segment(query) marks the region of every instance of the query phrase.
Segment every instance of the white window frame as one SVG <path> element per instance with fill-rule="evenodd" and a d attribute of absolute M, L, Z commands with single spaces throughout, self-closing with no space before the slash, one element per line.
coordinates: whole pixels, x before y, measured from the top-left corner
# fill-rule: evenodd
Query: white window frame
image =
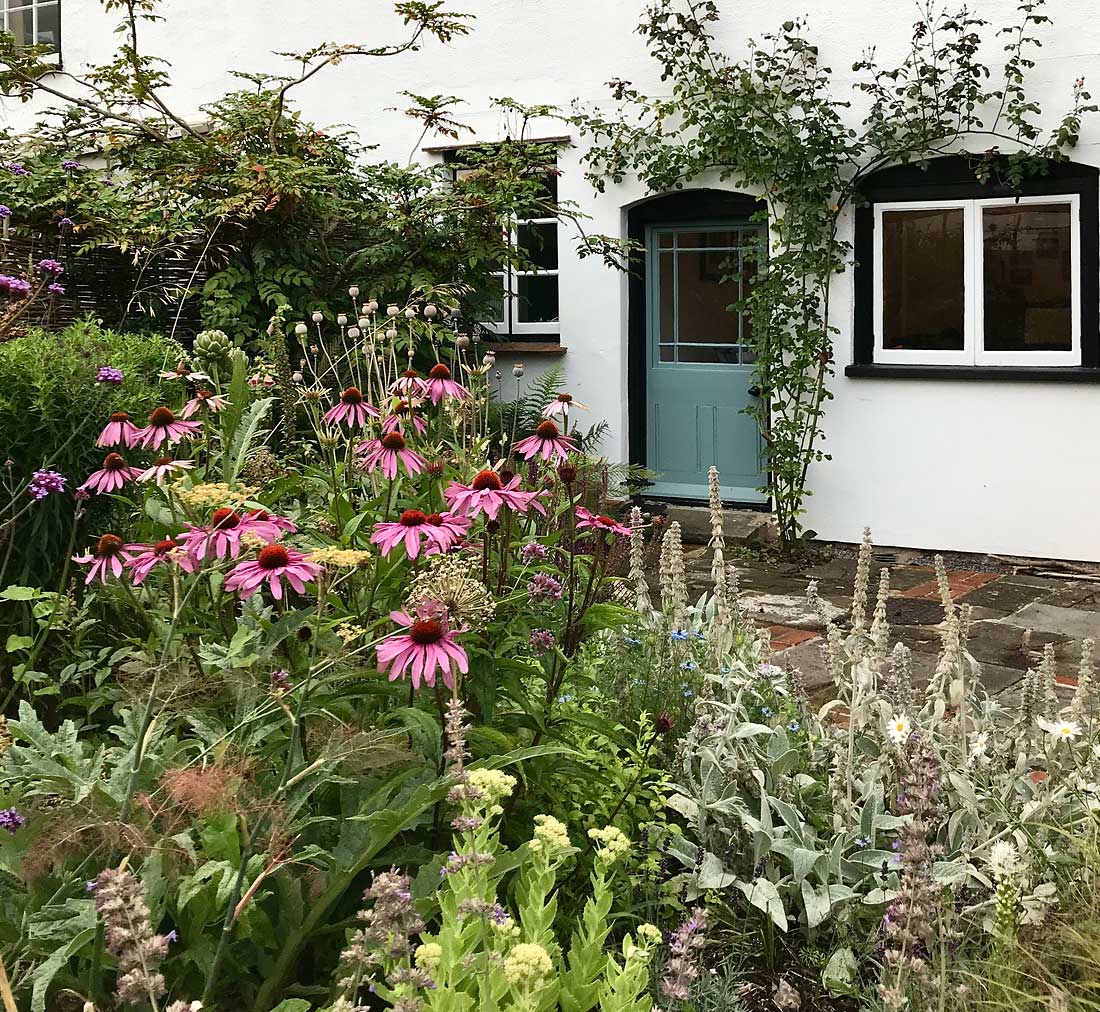
<path fill-rule="evenodd" d="M 1080 246 L 1081 234 L 1079 194 L 1053 194 L 1022 197 L 975 199 L 883 202 L 874 204 L 873 301 L 874 346 L 873 362 L 883 364 L 911 364 L 977 366 L 1081 366 Z M 984 300 L 982 296 L 982 281 L 984 274 L 984 253 L 982 210 L 986 207 L 1016 206 L 1020 204 L 1069 204 L 1071 220 L 1071 349 L 1064 351 L 987 351 L 984 347 Z M 891 349 L 883 347 L 883 212 L 949 209 L 963 210 L 964 246 L 963 280 L 964 300 L 963 348 L 958 350 Z"/>
<path fill-rule="evenodd" d="M 21 14 L 28 10 L 32 13 L 32 38 L 37 40 L 39 27 L 39 14 L 42 6 L 52 6 L 56 8 L 58 15 L 58 37 L 56 50 L 41 57 L 44 63 L 59 63 L 61 51 L 61 10 L 62 0 L 23 0 L 18 8 L 8 9 L 5 0 L 0 0 L 0 4 L 3 8 L 0 12 L 0 25 L 6 33 L 10 31 L 10 15 L 15 14 Z"/>
<path fill-rule="evenodd" d="M 560 246 L 558 242 L 558 267 L 527 271 L 508 268 L 496 276 L 501 279 L 502 291 L 503 319 L 484 323 L 485 330 L 502 335 L 560 335 L 560 319 L 561 297 L 560 280 L 558 284 L 559 320 L 545 322 L 521 321 L 519 317 L 520 301 L 518 279 L 522 277 L 552 277 L 560 279 Z M 516 248 L 519 244 L 519 228 L 525 225 L 559 225 L 555 218 L 523 218 L 516 219 L 510 232 L 510 241 Z"/>

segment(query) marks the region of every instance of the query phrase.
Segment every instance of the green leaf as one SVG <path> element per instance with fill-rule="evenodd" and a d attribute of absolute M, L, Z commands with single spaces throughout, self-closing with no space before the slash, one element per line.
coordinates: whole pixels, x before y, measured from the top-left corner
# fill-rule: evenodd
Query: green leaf
<path fill-rule="evenodd" d="M 71 957 L 79 952 L 96 937 L 97 928 L 93 926 L 84 929 L 77 934 L 65 945 L 53 952 L 42 964 L 37 967 L 32 976 L 31 1012 L 46 1012 L 46 1001 L 49 988 L 55 977 L 66 965 Z"/>
<path fill-rule="evenodd" d="M 35 643 L 34 637 L 15 634 L 10 634 L 6 642 L 6 651 L 10 653 L 31 648 Z"/>
<path fill-rule="evenodd" d="M 0 599 L 16 601 L 24 601 L 37 599 L 43 592 L 39 588 L 15 585 L 11 585 L 0 591 Z"/>

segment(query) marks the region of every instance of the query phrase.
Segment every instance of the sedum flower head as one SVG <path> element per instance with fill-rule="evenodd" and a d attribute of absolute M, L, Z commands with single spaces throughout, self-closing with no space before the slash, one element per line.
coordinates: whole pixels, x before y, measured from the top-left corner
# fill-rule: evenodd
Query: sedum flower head
<path fill-rule="evenodd" d="M 533 839 L 530 844 L 532 849 L 538 850 L 545 846 L 548 851 L 566 850 L 571 849 L 571 844 L 566 826 L 552 815 L 541 814 L 534 817 L 535 828 Z"/>
<path fill-rule="evenodd" d="M 435 942 L 428 942 L 420 945 L 416 950 L 414 958 L 417 967 L 430 973 L 439 965 L 443 954 L 442 946 Z"/>
<path fill-rule="evenodd" d="M 597 845 L 597 856 L 610 865 L 630 851 L 630 841 L 621 830 L 613 826 L 608 826 L 603 828 L 594 828 L 589 830 L 588 835 Z"/>
<path fill-rule="evenodd" d="M 545 949 L 540 945 L 532 943 L 520 943 L 513 948 L 505 959 L 503 968 L 506 980 L 512 985 L 525 985 L 533 983 L 548 975 L 553 969 L 551 958 Z"/>
<path fill-rule="evenodd" d="M 495 769 L 477 769 L 469 771 L 467 778 L 467 783 L 482 793 L 491 805 L 510 795 L 516 786 L 516 778 Z"/>

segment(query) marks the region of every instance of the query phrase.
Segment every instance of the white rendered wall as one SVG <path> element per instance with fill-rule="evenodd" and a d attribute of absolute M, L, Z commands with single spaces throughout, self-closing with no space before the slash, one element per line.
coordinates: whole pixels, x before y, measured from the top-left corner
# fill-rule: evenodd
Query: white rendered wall
<path fill-rule="evenodd" d="M 833 296 L 837 374 L 825 420 L 832 461 L 813 468 L 807 522 L 825 538 L 853 541 L 869 523 L 880 544 L 1100 560 L 1100 385 L 845 379 L 842 369 L 851 361 L 852 275 L 838 277 Z M 466 100 L 459 116 L 477 132 L 461 139 L 495 140 L 515 130 L 515 124 L 490 107 L 490 98 L 505 95 L 527 103 L 607 103 L 606 80 L 621 77 L 654 95 L 667 91 L 635 30 L 645 4 L 642 0 L 454 0 L 453 7 L 476 15 L 471 35 L 444 47 L 427 41 L 421 52 L 385 60 L 349 60 L 294 92 L 298 108 L 318 125 L 348 124 L 379 149 L 372 156 L 404 161 L 419 148 L 417 124 L 391 109 L 408 103 L 398 92 L 458 94 Z M 199 119 L 199 107 L 235 85 L 230 70 L 285 72 L 273 50 L 301 50 L 326 40 L 377 45 L 402 38 L 402 28 L 385 0 L 165 0 L 166 24 L 143 28 L 144 48 L 174 63 L 171 106 L 187 117 Z M 563 237 L 560 262 L 561 338 L 569 353 L 548 361 L 525 355 L 528 375 L 559 361 L 567 371 L 570 392 L 613 426 L 605 452 L 620 460 L 627 454 L 626 348 L 627 290 L 625 278 L 594 260 L 579 260 Z M 900 61 L 909 43 L 918 8 L 909 2 L 839 4 L 832 0 L 720 0 L 723 16 L 715 30 L 730 53 L 785 19 L 809 14 L 809 34 L 834 70 L 838 94 L 851 94 L 851 63 L 873 44 L 883 64 Z M 1100 95 L 1100 21 L 1088 0 L 1049 0 L 1046 10 L 1055 23 L 1046 29 L 1028 90 L 1053 120 L 1067 107 L 1074 78 L 1084 76 Z M 582 177 L 577 146 L 561 151 L 560 195 L 591 215 L 587 230 L 623 236 L 626 208 L 647 195 L 635 180 L 596 196 Z M 64 67 L 78 74 L 84 63 L 106 61 L 115 43 L 115 15 L 104 15 L 97 0 L 62 0 Z M 1075 160 L 1100 165 L 1100 117 L 1087 119 Z M 37 106 L 7 102 L 0 110 L 0 122 L 15 128 L 30 126 Z M 1013 16 L 1015 5 L 1004 0 L 976 0 L 970 6 L 999 25 Z M 534 135 L 559 135 L 569 129 L 553 120 L 532 125 Z M 505 396 L 512 397 L 511 357 L 498 359 Z M 994 65 L 1001 55 L 999 42 L 987 57 Z"/>

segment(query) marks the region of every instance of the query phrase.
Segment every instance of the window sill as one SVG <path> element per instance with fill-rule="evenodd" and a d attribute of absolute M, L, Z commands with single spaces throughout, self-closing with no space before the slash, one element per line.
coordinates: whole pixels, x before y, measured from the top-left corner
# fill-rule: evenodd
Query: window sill
<path fill-rule="evenodd" d="M 513 341 L 491 342 L 485 341 L 484 348 L 498 354 L 538 355 L 547 356 L 564 356 L 568 348 L 556 342 L 533 342 Z"/>
<path fill-rule="evenodd" d="M 937 379 L 942 380 L 1100 383 L 1100 368 L 1076 366 L 1067 367 L 1049 366 L 1044 367 L 924 365 L 854 364 L 845 367 L 844 375 L 851 378 L 896 379 Z"/>

